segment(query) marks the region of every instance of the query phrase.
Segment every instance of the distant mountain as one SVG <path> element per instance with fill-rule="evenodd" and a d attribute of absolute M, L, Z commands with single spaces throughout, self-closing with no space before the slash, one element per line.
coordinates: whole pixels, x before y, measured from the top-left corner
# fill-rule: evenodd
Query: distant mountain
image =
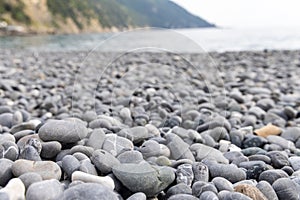
<path fill-rule="evenodd" d="M 110 31 L 134 28 L 137 27 L 150 27 L 173 28 L 210 27 L 215 26 L 200 18 L 193 15 L 178 5 L 168 0 L 0 0 L 0 25 L 0 29 L 4 29 L 6 24 L 23 26 L 26 32 L 47 33 L 68 33 L 91 32 Z"/>

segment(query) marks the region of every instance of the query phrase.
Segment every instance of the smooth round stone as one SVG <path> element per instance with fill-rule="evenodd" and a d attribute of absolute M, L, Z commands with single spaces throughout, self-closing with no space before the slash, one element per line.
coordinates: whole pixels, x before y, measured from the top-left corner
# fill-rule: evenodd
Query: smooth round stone
<path fill-rule="evenodd" d="M 13 123 L 13 114 L 9 113 L 2 113 L 4 114 L 0 114 L 0 125 L 10 128 L 12 127 Z"/>
<path fill-rule="evenodd" d="M 53 158 L 61 151 L 62 147 L 62 146 L 59 142 L 55 141 L 50 141 L 52 142 L 46 142 L 42 143 L 41 157 L 44 158 L 48 159 Z"/>
<path fill-rule="evenodd" d="M 211 179 L 212 178 L 218 177 L 222 177 L 233 183 L 246 179 L 246 172 L 235 165 L 233 164 L 225 165 L 227 164 L 221 164 L 213 163 L 208 165 L 209 170 Z"/>
<path fill-rule="evenodd" d="M 256 186 L 264 195 L 268 200 L 278 200 L 277 194 L 276 193 L 270 184 L 266 181 L 260 181 Z"/>
<path fill-rule="evenodd" d="M 248 157 L 249 161 L 262 161 L 266 163 L 267 164 L 271 164 L 271 158 L 265 155 L 252 155 Z"/>
<path fill-rule="evenodd" d="M 2 193 L 6 193 L 10 200 L 24 200 L 25 198 L 25 187 L 22 181 L 18 178 L 14 178 L 10 180 L 4 188 L 0 189 L 0 194 Z"/>
<path fill-rule="evenodd" d="M 90 160 L 88 156 L 80 152 L 77 152 L 71 155 L 75 156 L 74 157 L 80 161 L 84 160 L 88 159 L 86 160 Z"/>
<path fill-rule="evenodd" d="M 24 131 L 20 131 L 16 133 L 13 135 L 17 141 L 21 138 L 25 136 L 34 134 L 35 132 L 32 130 L 22 130 Z"/>
<path fill-rule="evenodd" d="M 166 194 L 167 198 L 168 197 L 178 194 L 190 194 L 190 195 L 192 194 L 192 190 L 191 187 L 183 183 L 179 183 L 179 184 L 173 186 L 169 188 Z"/>
<path fill-rule="evenodd" d="M 32 200 L 51 199 L 56 199 L 60 198 L 63 193 L 63 187 L 59 181 L 54 179 L 50 179 L 52 180 L 47 180 L 38 182 L 31 184 L 27 190 L 26 195 L 26 199 L 28 200 Z"/>
<path fill-rule="evenodd" d="M 116 156 L 125 151 L 129 150 L 133 150 L 134 146 L 132 142 L 132 141 L 129 140 L 125 138 L 118 136 L 115 134 L 106 134 L 105 139 L 103 144 L 102 149 L 110 153 L 114 156 Z"/>
<path fill-rule="evenodd" d="M 10 198 L 8 194 L 4 192 L 0 192 L 0 199 L 3 200 L 10 200 Z"/>
<path fill-rule="evenodd" d="M 14 134 L 21 131 L 26 130 L 35 130 L 36 126 L 37 126 L 34 122 L 30 121 L 28 122 L 24 122 L 20 124 L 14 125 L 12 128 L 11 126 L 10 133 Z"/>
<path fill-rule="evenodd" d="M 75 181 L 81 181 L 87 183 L 98 183 L 103 185 L 111 189 L 112 191 L 115 187 L 115 186 L 114 182 L 112 178 L 108 176 L 102 177 L 95 175 L 88 174 L 80 171 L 77 171 L 72 174 L 72 182 Z"/>
<path fill-rule="evenodd" d="M 116 166 L 120 164 L 120 161 L 111 154 L 108 152 L 104 150 L 95 150 L 92 155 L 91 160 L 99 171 L 103 174 L 107 174 L 111 172 L 113 167 Z"/>
<path fill-rule="evenodd" d="M 201 181 L 198 181 L 194 183 L 192 187 L 192 194 L 197 197 L 200 197 L 203 192 L 207 191 L 211 191 L 215 193 L 216 195 L 218 192 L 215 186 L 214 185 L 214 184 L 209 183 Z"/>
<path fill-rule="evenodd" d="M 295 200 L 300 198 L 299 191 L 300 193 L 300 188 L 298 184 L 295 183 L 295 182 L 288 178 L 278 178 L 272 185 L 279 199 L 288 199 Z"/>
<path fill-rule="evenodd" d="M 16 141 L 15 137 L 11 134 L 9 133 L 2 133 L 4 134 L 0 134 L 0 144 L 5 143 L 3 142 L 9 141 L 15 143 Z"/>
<path fill-rule="evenodd" d="M 234 190 L 232 183 L 230 182 L 226 179 L 222 177 L 216 177 L 212 179 L 212 183 L 214 184 L 218 191 L 219 192 L 223 190 L 224 190 L 228 191 L 233 192 Z"/>
<path fill-rule="evenodd" d="M 73 146 L 70 150 L 70 153 L 73 154 L 79 152 L 84 154 L 88 156 L 89 157 L 93 154 L 94 150 L 92 147 L 85 146 L 81 145 L 75 145 L 77 146 Z"/>
<path fill-rule="evenodd" d="M 62 162 L 62 168 L 69 178 L 70 176 L 71 178 L 72 173 L 77 170 L 79 169 L 80 165 L 80 163 L 74 156 L 70 155 L 65 155 L 67 156 L 63 157 Z"/>
<path fill-rule="evenodd" d="M 283 166 L 285 167 L 280 168 L 284 171 L 290 176 L 295 172 L 292 167 L 288 166 Z"/>
<path fill-rule="evenodd" d="M 145 194 L 141 192 L 138 192 L 132 195 L 128 198 L 126 199 L 129 200 L 147 200 L 147 198 Z"/>
<path fill-rule="evenodd" d="M 167 157 L 163 156 L 159 156 L 156 160 L 156 164 L 160 166 L 171 166 L 172 164 L 172 163 Z"/>
<path fill-rule="evenodd" d="M 256 154 L 260 154 L 265 155 L 266 153 L 266 151 L 265 150 L 258 147 L 250 147 L 245 149 L 244 150 L 243 148 L 241 152 L 246 156 L 250 156 Z"/>
<path fill-rule="evenodd" d="M 259 119 L 263 119 L 266 114 L 266 112 L 262 109 L 259 107 L 253 106 L 255 107 L 251 107 L 248 111 L 248 114 L 254 115 L 255 116 Z"/>
<path fill-rule="evenodd" d="M 18 146 L 14 143 L 10 141 L 5 141 L 7 142 L 3 142 L 0 146 L 0 158 L 6 158 L 13 161 L 17 159 L 19 155 L 19 151 Z"/>
<path fill-rule="evenodd" d="M 198 162 L 194 162 L 192 165 L 192 167 L 194 175 L 194 182 L 199 181 L 201 181 L 208 182 L 209 178 L 209 172 L 208 168 L 204 163 Z"/>
<path fill-rule="evenodd" d="M 101 184 L 95 183 L 83 183 L 68 188 L 68 189 L 64 191 L 61 199 L 64 200 L 74 199 L 79 200 L 100 200 L 98 199 L 107 200 L 117 200 L 119 199 L 117 195 L 110 189 Z"/>
<path fill-rule="evenodd" d="M 70 149 L 64 149 L 66 150 L 61 150 L 57 155 L 55 160 L 57 161 L 57 162 L 62 160 L 64 156 L 72 154 L 70 153 Z"/>
<path fill-rule="evenodd" d="M 267 137 L 267 140 L 271 143 L 276 144 L 280 146 L 284 149 L 288 149 L 292 150 L 292 151 L 296 149 L 295 145 L 294 143 L 283 138 L 279 136 L 278 136 L 271 135 Z"/>
<path fill-rule="evenodd" d="M 44 124 L 39 130 L 38 132 L 40 139 L 46 142 L 47 141 L 56 141 L 64 143 L 73 143 L 78 141 L 86 137 L 88 133 L 88 129 L 81 123 L 78 123 L 74 120 L 70 121 L 58 120 L 50 120 Z"/>
<path fill-rule="evenodd" d="M 169 148 L 170 152 L 171 153 L 170 158 L 175 160 L 182 159 L 189 159 L 193 161 L 195 161 L 195 159 L 192 153 L 189 148 L 189 145 L 183 141 L 180 137 L 175 134 L 171 133 L 166 134 L 167 146 Z"/>
<path fill-rule="evenodd" d="M 289 157 L 288 160 L 290 163 L 292 167 L 295 171 L 298 171 L 300 168 L 300 157 L 296 156 L 291 156 L 293 157 Z"/>
<path fill-rule="evenodd" d="M 1 158 L 0 161 L 0 186 L 4 187 L 13 176 L 12 171 L 12 166 L 13 162 L 11 160 L 3 158 Z"/>
<path fill-rule="evenodd" d="M 240 184 L 234 187 L 235 191 L 243 194 L 253 199 L 254 200 L 268 200 L 260 190 L 254 186 L 247 184 Z"/>
<path fill-rule="evenodd" d="M 23 121 L 23 116 L 21 112 L 19 111 L 15 111 L 13 115 L 12 122 L 12 126 L 18 124 L 22 123 Z"/>
<path fill-rule="evenodd" d="M 98 175 L 97 171 L 95 167 L 91 162 L 89 159 L 85 159 L 87 160 L 82 160 L 80 161 L 80 165 L 79 170 L 86 173 L 93 175 Z"/>
<path fill-rule="evenodd" d="M 175 179 L 175 175 L 172 169 L 168 167 L 161 167 L 149 165 L 146 161 L 138 164 L 120 164 L 113 167 L 113 172 L 116 177 L 121 181 L 123 185 L 133 192 L 141 192 L 145 193 L 149 197 L 156 195 L 170 185 Z"/>
<path fill-rule="evenodd" d="M 33 172 L 29 172 L 24 174 L 23 174 L 20 176 L 19 177 L 22 181 L 24 184 L 26 189 L 28 189 L 31 184 L 42 181 L 42 177 L 38 174 Z"/>
<path fill-rule="evenodd" d="M 192 182 L 194 178 L 194 174 L 192 169 L 192 165 L 190 164 L 182 164 L 177 167 L 176 174 L 176 180 L 177 184 L 180 183 L 184 183 L 189 186 L 191 186 Z"/>
<path fill-rule="evenodd" d="M 265 180 L 266 181 L 270 183 L 271 184 L 273 184 L 273 182 L 280 178 L 287 178 L 288 176 L 288 174 L 282 170 L 278 169 L 273 169 L 275 170 L 267 170 L 263 172 L 259 175 L 259 181 Z"/>
<path fill-rule="evenodd" d="M 195 154 L 196 161 L 201 161 L 204 159 L 212 159 L 220 163 L 228 164 L 229 163 L 228 159 L 225 158 L 221 152 L 216 149 L 213 148 L 202 144 L 194 144 L 190 146 L 190 149 L 193 154 L 194 156 Z"/>
<path fill-rule="evenodd" d="M 156 141 L 152 140 L 148 140 L 144 142 L 138 150 L 142 153 L 144 158 L 146 159 L 150 157 L 154 157 L 163 156 L 169 157 L 170 155 L 170 150 L 165 145 L 161 144 L 160 144 Z"/>
<path fill-rule="evenodd" d="M 120 162 L 121 163 L 135 163 L 137 164 L 144 160 L 143 157 L 142 153 L 138 152 L 140 151 L 126 151 L 120 154 L 117 158 Z"/>
<path fill-rule="evenodd" d="M 87 122 L 90 122 L 96 119 L 97 117 L 97 116 L 96 112 L 92 111 L 88 111 L 84 113 L 82 117 L 83 120 Z"/>
<path fill-rule="evenodd" d="M 288 127 L 287 129 L 282 132 L 281 137 L 285 138 L 287 140 L 291 141 L 295 143 L 300 137 L 300 128 L 298 127 Z"/>
<path fill-rule="evenodd" d="M 200 200 L 194 196 L 187 194 L 177 194 L 172 196 L 167 200 L 184 200 L 182 199 L 187 200 Z"/>
<path fill-rule="evenodd" d="M 271 151 L 273 152 L 268 152 L 267 155 L 268 156 L 271 158 L 272 164 L 273 167 L 279 169 L 285 166 L 289 166 L 290 164 L 290 163 L 287 156 L 285 156 L 282 152 L 276 151 Z"/>
<path fill-rule="evenodd" d="M 91 134 L 87 142 L 87 146 L 89 146 L 93 148 L 94 150 L 101 149 L 105 139 L 105 134 L 103 130 L 101 129 L 94 129 Z"/>
<path fill-rule="evenodd" d="M 132 141 L 135 145 L 136 144 L 145 140 L 151 137 L 151 135 L 149 133 L 147 128 L 142 126 L 137 126 L 135 127 L 122 129 L 121 131 L 117 133 L 117 135 L 128 139 Z"/>
<path fill-rule="evenodd" d="M 60 180 L 61 176 L 61 170 L 59 166 L 55 163 L 51 161 L 32 161 L 20 159 L 20 160 L 15 161 L 12 166 L 12 171 L 14 175 L 18 177 L 19 176 L 28 172 L 34 172 L 39 174 L 44 179 L 42 180 L 55 179 Z"/>
<path fill-rule="evenodd" d="M 253 136 L 251 137 L 250 137 L 244 140 L 243 142 L 243 146 L 244 148 L 253 147 L 263 147 L 263 145 L 264 145 L 268 142 L 265 138 L 258 136 Z"/>
<path fill-rule="evenodd" d="M 200 200 L 219 200 L 218 195 L 211 191 L 206 191 L 202 193 L 199 199 Z"/>

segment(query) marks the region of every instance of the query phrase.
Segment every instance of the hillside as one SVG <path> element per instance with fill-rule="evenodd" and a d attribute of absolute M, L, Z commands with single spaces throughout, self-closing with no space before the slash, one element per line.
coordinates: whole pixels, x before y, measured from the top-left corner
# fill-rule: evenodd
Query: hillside
<path fill-rule="evenodd" d="M 198 17 L 191 14 L 176 4 L 168 0 L 80 0 L 0 0 L 0 21 L 5 22 L 9 25 L 17 25 L 25 28 L 24 32 L 39 33 L 66 33 L 95 32 L 110 31 L 134 28 L 135 27 L 150 27 L 173 28 L 208 27 L 212 27 L 213 25 Z"/>

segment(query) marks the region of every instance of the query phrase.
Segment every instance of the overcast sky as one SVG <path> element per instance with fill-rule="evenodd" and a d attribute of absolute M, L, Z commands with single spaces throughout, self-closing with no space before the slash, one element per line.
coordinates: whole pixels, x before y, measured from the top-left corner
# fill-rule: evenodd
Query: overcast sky
<path fill-rule="evenodd" d="M 225 27 L 271 27 L 281 27 L 285 26 L 288 27 L 295 26 L 300 27 L 300 0 L 172 0 L 179 4 L 194 14 L 198 15 L 210 22 L 214 23 L 217 25 Z"/>

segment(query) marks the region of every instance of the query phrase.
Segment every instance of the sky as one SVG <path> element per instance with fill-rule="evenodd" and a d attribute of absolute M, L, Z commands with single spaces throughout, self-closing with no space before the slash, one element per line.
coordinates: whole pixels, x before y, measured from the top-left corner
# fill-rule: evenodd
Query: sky
<path fill-rule="evenodd" d="M 192 13 L 201 17 L 210 22 L 222 27 L 293 27 L 295 26 L 300 27 L 300 0 L 172 0 L 185 8 Z"/>

